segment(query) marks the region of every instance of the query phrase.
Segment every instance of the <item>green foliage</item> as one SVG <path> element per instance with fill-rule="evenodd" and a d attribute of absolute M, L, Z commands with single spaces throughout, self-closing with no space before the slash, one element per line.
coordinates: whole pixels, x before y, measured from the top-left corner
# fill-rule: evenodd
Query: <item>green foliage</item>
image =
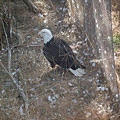
<path fill-rule="evenodd" d="M 113 37 L 113 43 L 117 45 L 120 45 L 120 34 L 116 33 L 118 34 L 114 34 Z"/>

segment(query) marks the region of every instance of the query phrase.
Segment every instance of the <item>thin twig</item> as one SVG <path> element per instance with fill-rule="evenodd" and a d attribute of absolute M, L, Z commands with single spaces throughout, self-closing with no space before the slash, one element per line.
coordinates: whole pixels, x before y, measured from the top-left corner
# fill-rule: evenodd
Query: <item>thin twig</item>
<path fill-rule="evenodd" d="M 17 44 L 19 45 L 15 45 L 10 48 L 13 49 L 19 47 L 43 47 L 43 45 L 39 44 Z"/>
<path fill-rule="evenodd" d="M 11 75 L 11 49 L 8 49 L 8 70 Z"/>

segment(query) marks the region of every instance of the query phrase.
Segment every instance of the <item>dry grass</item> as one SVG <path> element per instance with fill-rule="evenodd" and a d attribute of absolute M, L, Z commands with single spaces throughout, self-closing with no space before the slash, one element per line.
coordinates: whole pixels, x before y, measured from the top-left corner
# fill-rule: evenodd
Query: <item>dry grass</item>
<path fill-rule="evenodd" d="M 23 4 L 19 4 L 19 1 L 14 7 L 17 13 L 14 13 L 17 23 L 17 29 L 15 26 L 14 28 L 20 35 L 19 41 L 17 41 L 20 45 L 12 50 L 12 73 L 14 74 L 14 78 L 18 79 L 19 83 L 22 87 L 29 101 L 28 111 L 26 113 L 24 103 L 21 97 L 16 89 L 12 83 L 8 75 L 0 68 L 0 89 L 1 93 L 0 102 L 0 119 L 3 120 L 109 120 L 111 111 L 110 112 L 107 105 L 108 103 L 107 97 L 109 96 L 106 82 L 104 78 L 101 74 L 100 69 L 98 64 L 93 65 L 95 64 L 88 62 L 92 59 L 94 59 L 92 54 L 86 48 L 86 46 L 76 46 L 76 44 L 84 41 L 76 41 L 76 36 L 69 30 L 70 28 L 74 29 L 73 26 L 68 26 L 63 29 L 62 26 L 68 25 L 68 17 L 66 12 L 64 20 L 61 15 L 62 15 L 58 8 L 65 7 L 64 3 L 56 4 L 56 8 L 57 12 L 47 7 L 48 3 L 44 4 L 43 2 L 39 2 L 35 1 L 36 5 L 43 8 L 43 13 L 48 15 L 45 17 L 41 18 L 28 11 L 27 7 Z M 75 50 L 79 52 L 82 51 L 89 54 L 77 54 L 77 56 L 87 67 L 86 74 L 81 78 L 73 76 L 70 72 L 57 67 L 55 69 L 51 69 L 49 64 L 42 54 L 42 46 L 35 46 L 37 45 L 27 47 L 27 45 L 42 44 L 38 40 L 37 34 L 39 30 L 47 26 L 53 31 L 55 35 L 61 36 L 67 40 Z M 5 51 L 2 51 L 2 56 L 1 60 L 3 64 L 7 67 L 7 55 Z M 56 26 L 59 19 L 59 21 L 63 20 L 63 22 Z M 75 38 L 71 42 L 69 38 Z M 64 35 L 59 31 L 64 31 Z M 70 37 L 66 37 L 67 34 Z M 119 70 L 119 67 L 116 69 Z"/>

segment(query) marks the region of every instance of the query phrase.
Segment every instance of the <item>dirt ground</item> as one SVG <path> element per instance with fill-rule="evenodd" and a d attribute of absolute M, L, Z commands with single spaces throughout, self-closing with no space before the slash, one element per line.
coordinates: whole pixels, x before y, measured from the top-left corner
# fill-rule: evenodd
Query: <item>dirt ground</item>
<path fill-rule="evenodd" d="M 14 78 L 18 80 L 18 84 L 21 85 L 29 101 L 27 110 L 25 110 L 24 102 L 21 97 L 18 91 L 15 87 L 11 81 L 10 77 L 5 72 L 1 67 L 0 70 L 0 80 L 1 78 L 0 85 L 0 119 L 3 120 L 107 120 L 114 119 L 110 113 L 110 108 L 106 105 L 108 105 L 109 93 L 108 87 L 105 79 L 102 75 L 101 71 L 98 64 L 91 62 L 94 56 L 90 52 L 86 47 L 83 40 L 76 40 L 75 35 L 71 32 L 74 30 L 74 26 L 68 24 L 68 17 L 66 5 L 64 4 L 64 0 L 63 0 L 56 3 L 56 9 L 53 9 L 46 1 L 46 6 L 42 5 L 42 3 L 36 1 L 35 3 L 39 8 L 43 9 L 45 17 L 40 14 L 36 15 L 29 10 L 25 4 L 19 1 L 12 5 L 14 10 L 13 14 L 15 18 L 13 22 L 13 30 L 18 32 L 19 42 L 15 37 L 13 33 L 14 42 L 12 52 L 12 62 L 11 60 L 12 72 Z M 42 50 L 42 45 L 38 35 L 37 34 L 41 29 L 46 27 L 50 28 L 55 35 L 65 39 L 70 45 L 73 49 L 76 54 L 78 60 L 82 63 L 87 66 L 86 73 L 81 78 L 73 76 L 69 71 L 62 69 L 57 66 L 53 70 L 50 66 L 48 62 L 43 55 Z M 118 76 L 120 77 L 120 49 L 119 47 L 115 53 L 116 67 Z M 2 50 L 0 58 L 5 67 L 7 68 L 8 60 L 7 52 L 4 50 Z M 69 38 L 73 38 L 72 40 Z"/>

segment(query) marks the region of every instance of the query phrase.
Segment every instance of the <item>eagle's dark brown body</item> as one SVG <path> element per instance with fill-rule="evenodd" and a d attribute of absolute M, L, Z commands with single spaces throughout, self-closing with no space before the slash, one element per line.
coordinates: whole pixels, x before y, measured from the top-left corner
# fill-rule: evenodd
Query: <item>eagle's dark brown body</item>
<path fill-rule="evenodd" d="M 63 68 L 72 68 L 74 70 L 78 69 L 79 67 L 86 68 L 82 65 L 80 65 L 76 59 L 76 58 L 72 50 L 68 44 L 64 41 L 60 39 L 55 39 L 55 41 L 53 37 L 47 44 L 44 44 L 43 51 L 43 53 L 49 62 L 50 62 L 51 66 L 51 67 L 55 67 L 56 63 L 57 64 Z"/>

